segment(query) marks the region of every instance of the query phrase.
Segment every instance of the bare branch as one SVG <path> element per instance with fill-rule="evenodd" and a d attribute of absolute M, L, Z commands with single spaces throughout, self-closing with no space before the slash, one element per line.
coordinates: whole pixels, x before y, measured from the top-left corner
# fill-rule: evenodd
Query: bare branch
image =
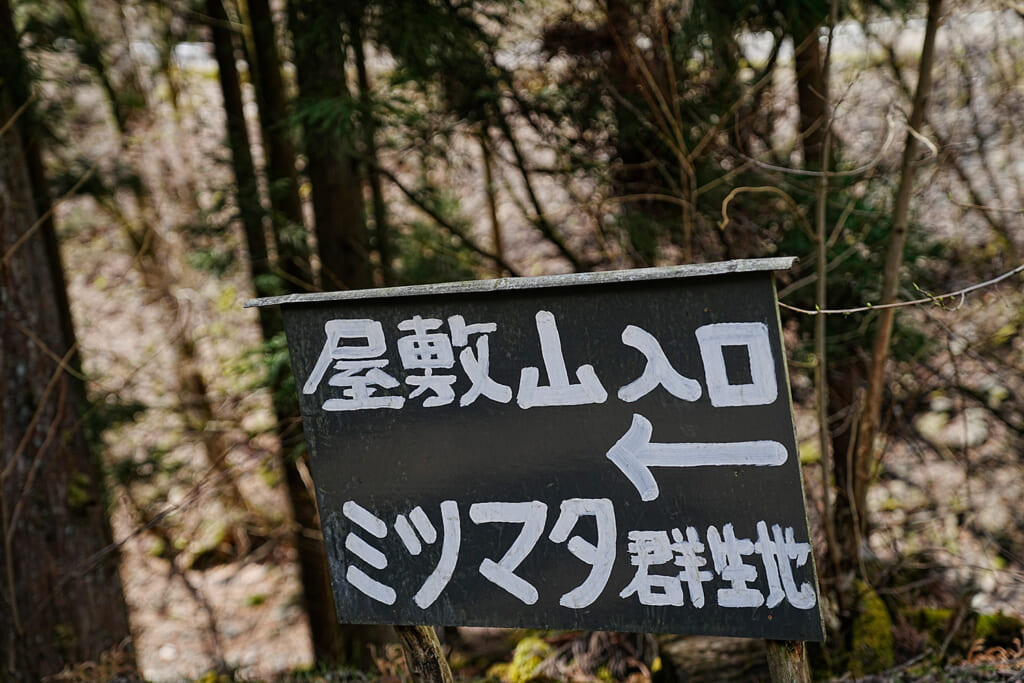
<path fill-rule="evenodd" d="M 718 227 L 724 230 L 730 222 L 728 215 L 728 205 L 738 195 L 744 193 L 766 193 L 778 195 L 792 208 L 801 225 L 811 238 L 815 240 L 815 231 L 804 216 L 797 202 L 784 190 L 775 186 L 743 186 L 734 189 L 724 198 L 721 207 L 723 220 Z"/>
<path fill-rule="evenodd" d="M 513 277 L 518 277 L 519 273 L 502 258 L 478 246 L 456 226 L 446 219 L 423 198 L 420 193 L 407 187 L 390 171 L 381 166 L 379 171 L 417 207 L 471 250 L 481 256 L 490 260 L 510 273 Z"/>
<path fill-rule="evenodd" d="M 804 309 L 779 302 L 779 306 L 798 313 L 815 316 L 820 315 L 833 315 L 840 314 L 845 315 L 868 311 L 909 307 L 927 303 L 936 303 L 943 300 L 960 297 L 961 298 L 967 294 L 996 284 L 1017 274 L 1024 272 L 1024 263 L 996 277 L 953 292 L 939 295 L 934 295 L 909 301 L 878 304 L 869 304 L 864 306 L 845 309 L 835 309 L 813 310 Z"/>
<path fill-rule="evenodd" d="M 11 116 L 0 128 L 0 136 L 4 135 L 28 109 L 37 98 L 37 94 L 33 91 L 26 100 Z"/>
<path fill-rule="evenodd" d="M 6 267 L 16 252 L 53 214 L 58 207 L 84 185 L 95 172 L 99 162 L 93 164 L 71 188 L 60 198 L 52 204 L 50 208 L 30 226 L 28 230 L 19 237 L 3 256 L 3 258 L 0 262 L 0 267 Z"/>

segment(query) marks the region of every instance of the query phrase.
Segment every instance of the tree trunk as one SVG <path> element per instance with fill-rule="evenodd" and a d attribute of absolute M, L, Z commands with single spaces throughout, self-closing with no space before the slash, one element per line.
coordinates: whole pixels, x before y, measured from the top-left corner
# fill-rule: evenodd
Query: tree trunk
<path fill-rule="evenodd" d="M 325 289 L 357 289 L 372 286 L 363 209 L 363 182 L 359 174 L 352 143 L 337 126 L 337 117 L 329 116 L 330 124 L 313 124 L 305 117 L 306 169 L 311 185 L 319 255 L 321 260 L 321 286 Z M 335 107 L 351 101 L 344 50 L 344 41 L 338 9 L 331 3 L 296 0 L 289 3 L 289 20 L 293 37 L 300 106 Z"/>
<path fill-rule="evenodd" d="M 169 245 L 160 233 L 160 199 L 154 193 L 154 184 L 144 178 L 140 165 L 133 168 L 141 181 L 129 184 L 136 203 L 137 217 L 128 217 L 114 197 L 117 188 L 98 201 L 121 225 L 134 250 L 133 264 L 153 298 L 166 308 L 168 320 L 182 325 L 186 324 L 186 312 L 174 288 L 176 280 L 168 258 Z M 239 508 L 247 508 L 245 501 L 226 458 L 228 448 L 222 433 L 210 428 L 215 412 L 202 375 L 196 345 L 188 331 L 171 335 L 173 352 L 177 355 L 173 365 L 177 381 L 177 396 L 189 431 L 202 443 L 209 464 L 218 474 L 226 493 L 225 498 Z M 146 108 L 134 73 L 124 78 L 126 92 L 117 91 L 110 77 L 111 70 L 101 47 L 103 38 L 96 32 L 81 0 L 68 0 L 68 5 L 73 11 L 76 37 L 93 48 L 87 51 L 85 64 L 92 68 L 101 82 L 118 125 L 120 152 L 128 167 L 132 167 L 132 160 L 138 151 L 134 140 L 152 123 L 151 112 Z"/>
<path fill-rule="evenodd" d="M 899 184 L 894 202 L 892 230 L 888 242 L 880 303 L 889 304 L 896 301 L 909 222 L 909 211 L 917 160 L 917 135 L 924 122 L 931 89 L 935 42 L 942 9 L 942 0 L 929 0 L 924 39 L 919 65 L 917 84 L 908 125 L 909 129 L 902 154 Z M 862 414 L 856 435 L 856 442 L 852 450 L 852 479 L 848 503 L 853 506 L 857 527 L 852 530 L 858 538 L 865 538 L 869 528 L 866 504 L 867 494 L 879 457 L 875 450 L 875 441 L 880 427 L 886 370 L 894 324 L 895 308 L 886 308 L 879 311 L 879 322 L 870 362 Z"/>
<path fill-rule="evenodd" d="M 805 168 L 816 170 L 823 170 L 823 157 L 829 123 L 824 58 L 818 36 L 821 21 L 811 17 L 800 17 L 797 21 L 793 36 L 794 46 L 794 63 L 796 72 L 797 94 L 800 124 L 799 131 Z"/>
<path fill-rule="evenodd" d="M 491 224 L 492 250 L 497 259 L 503 260 L 505 253 L 501 226 L 498 209 L 497 187 L 494 176 L 494 161 L 490 146 L 490 142 L 486 124 L 482 124 L 477 136 L 481 150 L 482 162 L 484 173 L 488 212 Z M 499 269 L 497 273 L 500 277 L 506 274 Z"/>
<path fill-rule="evenodd" d="M 402 641 L 405 651 L 406 659 L 413 679 L 420 683 L 453 683 L 453 676 L 436 633 L 431 626 L 416 625 L 396 627 L 397 632 Z"/>
<path fill-rule="evenodd" d="M 310 126 L 308 118 L 304 130 L 307 161 L 306 171 L 311 184 L 319 255 L 321 262 L 321 286 L 330 289 L 364 288 L 372 285 L 363 212 L 363 186 L 354 154 L 354 145 L 337 129 Z M 309 614 L 315 657 L 320 661 L 366 668 L 373 665 L 371 645 L 383 653 L 383 646 L 395 639 L 393 628 L 377 626 L 340 625 L 330 585 L 315 496 L 302 475 L 308 464 L 308 454 L 303 448 L 302 455 L 287 469 L 287 480 L 298 522 L 305 533 L 300 540 L 300 562 L 310 578 L 304 581 L 311 610 Z M 332 3 L 307 0 L 292 0 L 288 5 L 300 101 L 297 108 L 311 104 L 319 106 L 336 105 L 352 100 L 347 83 L 339 9 Z"/>
<path fill-rule="evenodd" d="M 376 122 L 372 106 L 371 87 L 363 44 L 362 23 L 362 8 L 350 12 L 350 22 L 359 93 L 359 102 L 362 119 L 364 154 L 367 160 L 362 166 L 370 187 L 373 211 L 375 245 L 380 263 L 380 273 L 382 284 L 387 287 L 393 284 L 394 276 L 391 261 L 392 257 L 386 209 L 379 170 L 376 137 Z"/>
<path fill-rule="evenodd" d="M 249 23 L 252 41 L 248 54 L 252 59 L 250 64 L 259 112 L 260 125 L 266 157 L 266 172 L 278 266 L 289 283 L 288 289 L 293 290 L 302 285 L 311 285 L 313 281 L 296 166 L 296 153 L 287 122 L 287 102 L 272 15 L 267 0 L 241 0 L 239 4 Z"/>
<path fill-rule="evenodd" d="M 38 211 L 49 203 L 38 192 L 39 150 L 25 143 L 27 112 L 0 136 L 0 416 L 0 511 L 2 518 L 0 557 L 0 652 L 8 653 L 0 665 L 0 679 L 35 682 L 67 665 L 91 659 L 131 638 L 108 520 L 101 467 L 92 456 L 82 430 L 83 389 L 73 370 L 76 350 L 53 224 Z M 0 1 L 0 129 L 6 126 L 26 99 L 25 74 L 7 0 Z"/>
<path fill-rule="evenodd" d="M 218 65 L 218 77 L 224 106 L 226 135 L 235 177 L 236 199 L 249 253 L 249 265 L 256 296 L 266 296 L 279 293 L 271 284 L 272 271 L 262 219 L 263 210 L 260 204 L 258 184 L 244 113 L 244 106 L 239 75 L 236 66 L 232 35 L 227 26 L 227 16 L 221 0 L 207 0 L 206 12 L 211 19 L 211 36 Z M 265 340 L 284 330 L 280 312 L 268 307 L 259 307 L 261 329 Z"/>
<path fill-rule="evenodd" d="M 308 457 L 303 446 L 301 424 L 295 397 L 285 395 L 279 382 L 271 378 L 274 411 L 277 419 L 287 490 L 298 532 L 295 539 L 306 613 L 309 620 L 314 656 L 318 662 L 372 665 L 372 660 L 364 645 L 369 642 L 380 643 L 392 640 L 386 629 L 345 629 L 338 623 L 314 493 L 308 486 Z M 257 183 L 244 117 L 240 83 L 235 63 L 231 32 L 227 28 L 226 17 L 221 0 L 207 0 L 207 13 L 212 19 L 213 40 L 219 67 L 229 140 L 250 257 L 250 268 L 257 295 L 270 294 L 261 287 L 273 272 L 260 217 Z M 260 311 L 261 330 L 266 341 L 283 331 L 279 310 L 263 307 Z M 295 280 L 284 282 L 286 288 L 294 290 Z M 250 1 L 250 10 L 255 10 L 255 4 Z"/>
<path fill-rule="evenodd" d="M 797 641 L 767 641 L 767 658 L 772 683 L 810 683 L 811 678 L 805 643 Z"/>
<path fill-rule="evenodd" d="M 307 458 L 302 447 L 298 413 L 294 398 L 282 396 L 281 385 L 272 387 L 287 488 L 294 518 L 298 527 L 295 540 L 306 611 L 309 621 L 315 658 L 319 661 L 340 661 L 345 659 L 341 631 L 336 615 L 323 543 L 320 539 L 318 513 L 314 496 L 307 486 L 303 474 Z M 236 69 L 231 34 L 226 28 L 226 17 L 221 0 L 207 0 L 207 13 L 212 19 L 212 37 L 218 62 L 227 123 L 228 136 L 238 189 L 238 199 L 243 219 L 250 256 L 250 267 L 257 294 L 264 294 L 259 286 L 271 272 L 265 239 L 259 213 L 256 178 L 245 125 L 239 76 Z M 283 330 L 279 310 L 261 306 L 261 326 L 264 338 L 268 340 Z M 295 456 L 297 450 L 304 454 Z"/>
<path fill-rule="evenodd" d="M 861 539 L 856 530 L 859 529 L 858 510 L 852 502 L 854 487 L 853 451 L 865 376 L 864 365 L 857 356 L 830 363 L 827 368 L 828 406 L 830 415 L 843 414 L 846 418 L 830 429 L 831 461 L 835 484 L 831 521 L 837 546 L 828 565 L 836 576 L 823 576 L 824 584 L 830 584 L 841 611 L 848 614 L 855 600 L 854 579 L 859 572 L 859 563 Z"/>

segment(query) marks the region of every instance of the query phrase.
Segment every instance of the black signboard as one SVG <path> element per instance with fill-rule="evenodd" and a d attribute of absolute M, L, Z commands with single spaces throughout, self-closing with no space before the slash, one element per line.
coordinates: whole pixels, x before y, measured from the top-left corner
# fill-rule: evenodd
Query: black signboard
<path fill-rule="evenodd" d="M 697 266 L 285 297 L 255 302 L 260 305 L 282 304 L 340 619 L 348 623 L 475 625 L 705 634 L 817 641 L 823 636 L 772 272 L 791 265 L 792 259 L 766 259 Z"/>

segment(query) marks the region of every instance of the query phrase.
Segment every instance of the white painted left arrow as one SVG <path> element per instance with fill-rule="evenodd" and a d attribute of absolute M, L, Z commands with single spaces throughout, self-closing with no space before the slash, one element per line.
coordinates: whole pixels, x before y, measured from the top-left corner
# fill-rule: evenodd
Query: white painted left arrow
<path fill-rule="evenodd" d="M 608 451 L 606 455 L 626 476 L 638 491 L 643 502 L 655 500 L 659 494 L 658 484 L 649 468 L 653 467 L 755 466 L 779 466 L 786 462 L 788 454 L 784 445 L 776 441 L 767 440 L 719 443 L 650 443 L 653 428 L 651 422 L 639 414 L 634 414 L 630 428 Z"/>

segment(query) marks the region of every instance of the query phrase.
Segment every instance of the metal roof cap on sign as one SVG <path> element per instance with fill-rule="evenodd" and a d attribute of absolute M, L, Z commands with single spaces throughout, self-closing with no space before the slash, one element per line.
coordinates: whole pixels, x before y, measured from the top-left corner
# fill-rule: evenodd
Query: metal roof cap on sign
<path fill-rule="evenodd" d="M 251 307 L 418 296 L 535 289 L 571 286 L 699 277 L 751 272 L 789 270 L 797 260 L 796 256 L 756 259 L 743 259 L 720 262 L 627 270 L 605 271 L 543 276 L 507 278 L 446 283 L 285 295 L 247 300 L 244 307 Z"/>

